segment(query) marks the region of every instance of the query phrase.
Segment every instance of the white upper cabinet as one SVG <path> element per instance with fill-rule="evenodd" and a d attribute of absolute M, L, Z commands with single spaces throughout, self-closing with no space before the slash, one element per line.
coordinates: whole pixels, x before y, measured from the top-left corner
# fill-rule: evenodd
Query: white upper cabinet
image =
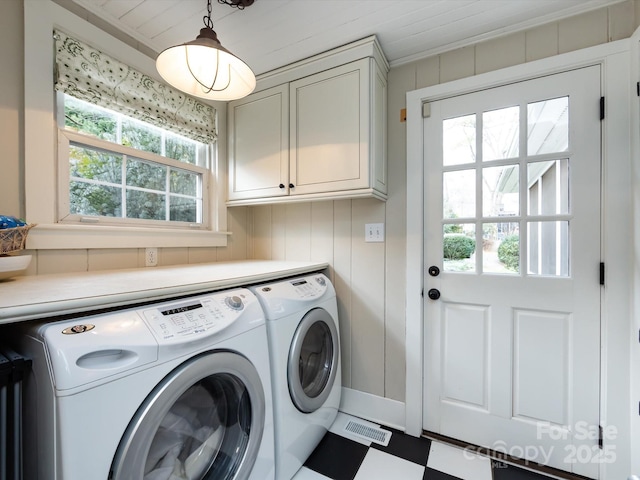
<path fill-rule="evenodd" d="M 229 166 L 228 205 L 237 205 L 363 197 L 386 199 L 386 78 L 388 66 L 374 37 L 366 39 L 276 71 L 258 80 L 258 92 L 228 104 Z"/>
<path fill-rule="evenodd" d="M 254 198 L 283 196 L 288 194 L 289 174 L 289 87 L 285 84 L 259 92 L 229 104 L 227 118 L 229 129 L 228 200 L 234 200 Z"/>

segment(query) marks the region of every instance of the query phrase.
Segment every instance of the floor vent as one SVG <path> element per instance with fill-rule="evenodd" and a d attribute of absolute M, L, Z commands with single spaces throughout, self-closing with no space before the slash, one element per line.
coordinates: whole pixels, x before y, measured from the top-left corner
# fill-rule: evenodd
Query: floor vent
<path fill-rule="evenodd" d="M 344 429 L 346 431 L 381 445 L 388 446 L 392 433 L 392 432 L 379 428 L 375 428 L 353 421 L 348 421 Z"/>

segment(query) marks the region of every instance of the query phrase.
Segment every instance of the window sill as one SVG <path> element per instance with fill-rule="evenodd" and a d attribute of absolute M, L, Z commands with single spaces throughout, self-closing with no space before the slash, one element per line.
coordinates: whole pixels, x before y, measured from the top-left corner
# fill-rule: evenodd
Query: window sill
<path fill-rule="evenodd" d="M 90 225 L 39 224 L 30 230 L 27 240 L 26 248 L 31 250 L 64 249 L 133 248 L 158 247 L 215 247 L 226 246 L 229 232 L 216 232 L 204 230 L 183 230 L 159 228 L 122 227 Z"/>

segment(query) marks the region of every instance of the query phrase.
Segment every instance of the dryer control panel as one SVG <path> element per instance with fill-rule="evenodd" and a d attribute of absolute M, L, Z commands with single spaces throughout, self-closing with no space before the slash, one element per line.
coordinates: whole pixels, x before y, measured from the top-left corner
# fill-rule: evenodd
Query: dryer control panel
<path fill-rule="evenodd" d="M 236 321 L 254 301 L 255 297 L 247 290 L 236 291 L 197 297 L 193 299 L 169 304 L 164 304 L 157 307 L 140 311 L 147 324 L 158 340 L 164 343 L 181 342 L 190 337 L 209 335 L 216 333 L 228 327 Z"/>
<path fill-rule="evenodd" d="M 307 308 L 311 304 L 323 301 L 335 297 L 335 291 L 329 279 L 320 273 L 305 276 L 270 284 L 254 287 L 252 290 L 256 293 L 262 304 L 268 319 L 274 319 Z"/>
<path fill-rule="evenodd" d="M 325 281 L 323 277 L 318 277 L 315 279 L 310 279 L 308 280 L 305 278 L 300 279 L 291 281 L 291 285 L 294 287 L 295 291 L 301 298 L 308 297 L 316 297 L 323 294 L 326 289 L 326 285 Z"/>

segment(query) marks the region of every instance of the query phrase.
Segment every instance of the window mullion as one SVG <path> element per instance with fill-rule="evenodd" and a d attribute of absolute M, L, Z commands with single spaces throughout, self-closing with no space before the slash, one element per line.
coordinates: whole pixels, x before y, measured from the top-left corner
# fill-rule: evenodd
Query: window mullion
<path fill-rule="evenodd" d="M 127 185 L 126 176 L 128 157 L 127 155 L 123 155 L 122 159 L 121 186 L 121 203 L 122 207 L 121 218 L 128 218 L 127 211 L 127 202 L 126 189 Z"/>
<path fill-rule="evenodd" d="M 166 169 L 165 192 L 165 218 L 168 222 L 170 219 L 170 178 L 171 170 L 169 166 L 167 166 Z"/>

